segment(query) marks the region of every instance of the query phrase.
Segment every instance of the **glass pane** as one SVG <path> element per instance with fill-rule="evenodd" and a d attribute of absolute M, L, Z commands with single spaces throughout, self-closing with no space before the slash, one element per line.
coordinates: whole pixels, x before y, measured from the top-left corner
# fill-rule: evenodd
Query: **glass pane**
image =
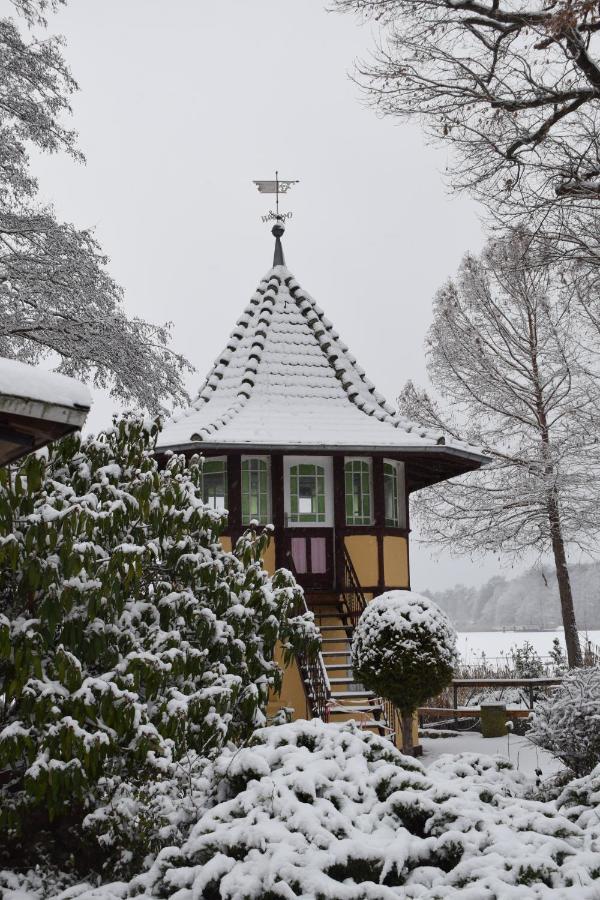
<path fill-rule="evenodd" d="M 384 469 L 384 496 L 385 518 L 385 525 L 392 527 L 398 527 L 399 523 L 398 482 L 398 475 L 396 467 L 390 464 L 385 464 Z"/>
<path fill-rule="evenodd" d="M 369 524 L 371 520 L 371 476 L 369 464 L 363 460 L 349 460 L 345 464 L 346 512 L 346 524 L 358 525 Z"/>
<path fill-rule="evenodd" d="M 302 537 L 292 537 L 291 542 L 291 552 L 294 566 L 298 574 L 305 574 L 307 570 L 306 538 Z"/>
<path fill-rule="evenodd" d="M 226 462 L 223 460 L 206 460 L 203 465 L 203 500 L 210 507 L 214 509 L 225 509 L 227 504 L 227 489 Z"/>
<path fill-rule="evenodd" d="M 311 569 L 313 574 L 325 574 L 327 570 L 326 559 L 326 541 L 324 537 L 317 537 L 315 538 L 311 538 Z"/>

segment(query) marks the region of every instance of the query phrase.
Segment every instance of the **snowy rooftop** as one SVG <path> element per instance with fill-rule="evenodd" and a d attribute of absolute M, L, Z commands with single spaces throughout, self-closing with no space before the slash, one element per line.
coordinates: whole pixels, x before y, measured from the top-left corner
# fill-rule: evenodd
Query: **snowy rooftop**
<path fill-rule="evenodd" d="M 184 448 L 199 443 L 206 445 L 300 448 L 411 450 L 441 447 L 484 461 L 479 452 L 465 444 L 446 443 L 442 434 L 425 430 L 399 415 L 376 390 L 318 305 L 298 284 L 286 266 L 277 264 L 265 276 L 237 324 L 224 351 L 215 363 L 193 404 L 166 423 L 159 442 L 160 448 Z"/>
<path fill-rule="evenodd" d="M 45 371 L 15 360 L 0 358 L 0 466 L 14 460 L 72 431 L 82 427 L 92 402 L 90 393 L 86 387 L 70 377 Z"/>
<path fill-rule="evenodd" d="M 0 394 L 21 399 L 59 406 L 63 406 L 86 411 L 90 409 L 92 401 L 90 393 L 87 387 L 74 379 L 61 374 L 51 373 L 16 360 L 0 358 Z"/>

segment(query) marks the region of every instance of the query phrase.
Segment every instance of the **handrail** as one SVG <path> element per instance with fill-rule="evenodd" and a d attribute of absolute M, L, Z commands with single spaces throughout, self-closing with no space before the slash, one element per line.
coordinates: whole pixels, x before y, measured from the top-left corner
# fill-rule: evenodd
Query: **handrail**
<path fill-rule="evenodd" d="M 341 595 L 347 617 L 354 623 L 360 617 L 368 605 L 361 587 L 349 553 L 347 547 L 344 546 L 344 574 L 343 583 L 341 586 Z"/>
<path fill-rule="evenodd" d="M 297 660 L 305 691 L 312 715 L 328 722 L 331 696 L 331 687 L 322 654 L 320 650 L 315 654 L 311 656 L 302 651 L 297 653 Z M 297 580 L 297 573 L 291 552 L 287 552 L 287 560 L 291 573 Z M 301 603 L 302 612 L 307 613 L 309 612 L 304 593 L 302 588 Z"/>

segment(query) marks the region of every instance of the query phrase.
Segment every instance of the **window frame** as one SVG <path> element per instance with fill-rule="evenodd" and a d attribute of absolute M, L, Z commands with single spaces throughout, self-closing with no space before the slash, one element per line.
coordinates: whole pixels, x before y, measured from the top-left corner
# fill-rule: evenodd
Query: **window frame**
<path fill-rule="evenodd" d="M 220 512 L 224 511 L 228 512 L 229 508 L 229 500 L 228 491 L 229 487 L 228 478 L 228 461 L 227 456 L 212 456 L 204 458 L 202 468 L 202 495 L 203 503 L 210 508 Z M 211 505 L 206 497 L 205 486 L 205 466 L 212 463 L 220 463 L 223 465 L 224 479 L 224 507 L 215 506 Z"/>
<path fill-rule="evenodd" d="M 385 529 L 390 528 L 406 530 L 407 526 L 406 493 L 405 486 L 405 465 L 403 461 L 395 460 L 383 458 L 383 515 Z M 396 501 L 397 521 L 394 525 L 387 519 L 386 512 L 386 481 L 389 476 L 386 472 L 386 466 L 390 466 L 395 470 L 396 486 Z"/>
<path fill-rule="evenodd" d="M 294 528 L 331 528 L 333 524 L 333 479 L 332 458 L 319 456 L 285 456 L 284 461 L 284 517 L 285 527 Z M 308 465 L 319 466 L 323 468 L 324 502 L 324 516 L 322 521 L 308 520 L 304 519 L 297 521 L 292 520 L 292 495 L 291 486 L 292 468 L 300 465 Z M 295 514 L 300 516 L 299 512 Z"/>
<path fill-rule="evenodd" d="M 344 457 L 344 520 L 347 527 L 367 527 L 374 525 L 374 501 L 373 478 L 373 465 L 371 457 L 353 457 Z M 354 498 L 354 492 L 349 494 L 347 487 L 348 474 L 353 479 L 354 471 L 348 472 L 348 467 L 352 467 L 356 464 L 360 464 L 361 491 L 360 489 L 361 507 L 364 503 L 364 499 L 368 497 L 368 515 L 349 515 L 348 504 L 349 498 Z M 367 491 L 364 490 L 363 478 L 366 473 L 367 480 Z"/>
<path fill-rule="evenodd" d="M 247 527 L 251 521 L 258 521 L 259 524 L 264 525 L 269 524 L 272 518 L 271 473 L 270 456 L 252 454 L 248 455 L 242 455 L 240 465 L 240 514 L 242 527 Z M 249 513 L 247 520 L 244 511 L 244 479 L 245 475 L 244 468 L 246 463 L 251 463 L 258 462 L 265 465 L 266 489 L 264 492 L 259 489 L 258 498 L 259 513 L 257 517 L 253 516 Z M 265 497 L 265 510 L 261 512 L 261 497 Z M 251 502 L 251 493 L 249 490 L 248 495 L 249 504 Z"/>

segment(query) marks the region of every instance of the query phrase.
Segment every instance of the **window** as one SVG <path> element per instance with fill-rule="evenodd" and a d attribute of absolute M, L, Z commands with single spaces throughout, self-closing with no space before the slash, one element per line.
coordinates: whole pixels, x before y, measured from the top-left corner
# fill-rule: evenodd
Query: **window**
<path fill-rule="evenodd" d="M 205 459 L 203 466 L 203 500 L 211 508 L 220 510 L 227 508 L 227 466 L 226 459 Z"/>
<path fill-rule="evenodd" d="M 269 522 L 270 512 L 269 470 L 268 461 L 264 458 L 243 458 L 241 466 L 242 504 L 242 524 L 246 525 L 255 520 L 262 524 Z"/>
<path fill-rule="evenodd" d="M 289 520 L 293 523 L 326 523 L 325 470 L 323 466 L 311 463 L 302 463 L 290 466 L 289 473 L 290 495 L 290 505 Z"/>
<path fill-rule="evenodd" d="M 369 461 L 358 459 L 346 460 L 345 467 L 345 493 L 346 523 L 350 525 L 369 525 L 372 521 L 371 508 L 372 510 L 371 469 Z"/>
<path fill-rule="evenodd" d="M 404 469 L 404 464 L 400 462 L 384 461 L 384 495 L 385 525 L 388 527 L 405 527 Z"/>

